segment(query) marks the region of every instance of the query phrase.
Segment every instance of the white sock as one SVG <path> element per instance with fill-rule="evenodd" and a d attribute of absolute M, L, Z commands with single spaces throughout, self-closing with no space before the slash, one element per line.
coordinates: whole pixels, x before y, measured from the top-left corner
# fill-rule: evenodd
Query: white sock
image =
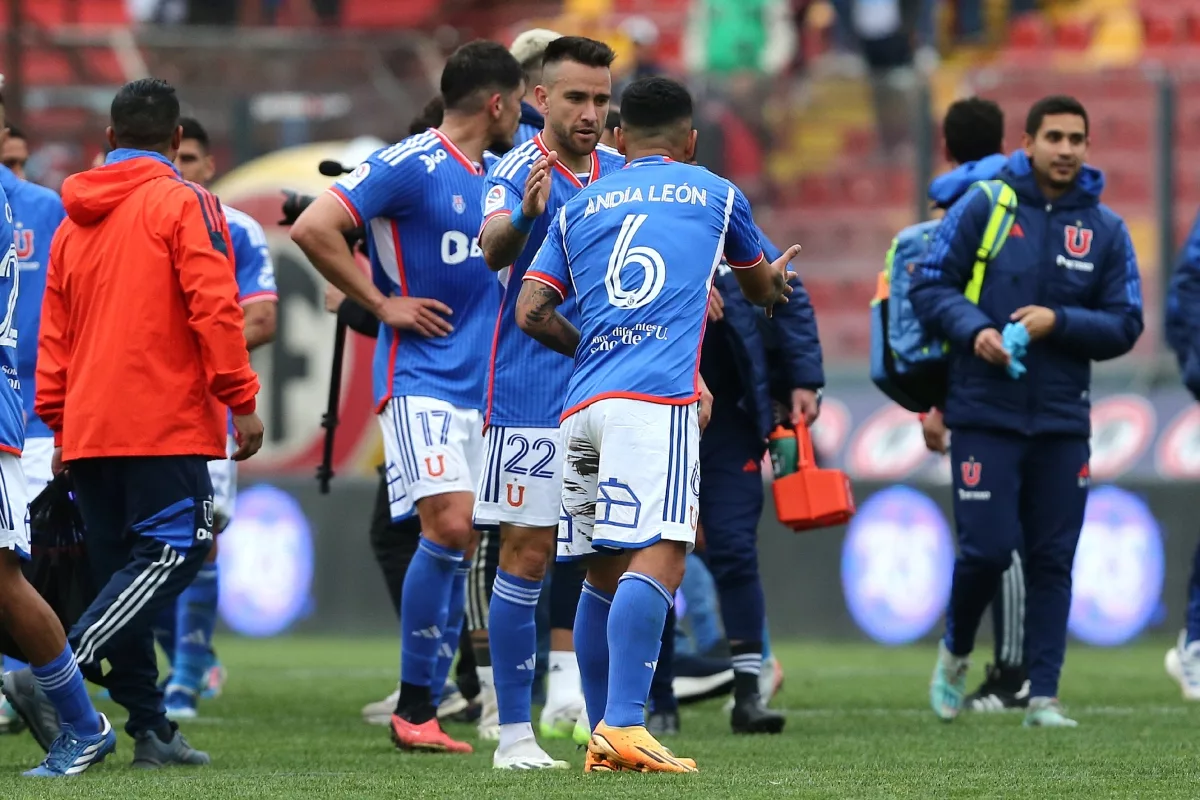
<path fill-rule="evenodd" d="M 476 666 L 477 677 L 480 684 L 481 692 L 490 691 L 494 693 L 495 687 L 493 669 L 491 666 L 484 667 Z"/>
<path fill-rule="evenodd" d="M 574 651 L 550 651 L 547 690 L 546 709 L 555 710 L 578 703 L 582 695 L 581 679 L 576 655 Z"/>
<path fill-rule="evenodd" d="M 534 740 L 534 733 L 530 722 L 523 722 L 521 723 L 510 723 L 500 725 L 500 736 L 498 744 L 498 750 L 503 751 L 524 739 Z"/>

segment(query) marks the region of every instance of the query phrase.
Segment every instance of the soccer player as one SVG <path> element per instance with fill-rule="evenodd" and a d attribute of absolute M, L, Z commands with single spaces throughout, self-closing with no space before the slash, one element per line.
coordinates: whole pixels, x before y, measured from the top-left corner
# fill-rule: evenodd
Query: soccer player
<path fill-rule="evenodd" d="M 787 263 L 800 249 L 792 246 L 775 264 L 765 261 L 747 200 L 731 183 L 691 164 L 695 147 L 691 97 L 681 84 L 662 77 L 637 80 L 624 92 L 618 142 L 629 166 L 585 188 L 560 211 L 524 278 L 516 310 L 517 325 L 544 345 L 576 360 L 561 416 L 565 448 L 558 558 L 591 556 L 574 632 L 589 720 L 594 724 L 585 770 L 695 772 L 694 761 L 675 758 L 645 729 L 644 710 L 667 614 L 680 582 L 686 553 L 694 547 L 700 479 L 698 441 L 711 398 L 702 403 L 698 360 L 713 275 L 723 254 L 737 270 L 739 287 L 753 303 L 770 308 L 789 294 Z M 578 330 L 556 308 L 573 294 L 583 324 Z"/>
<path fill-rule="evenodd" d="M 1004 117 L 1001 108 L 992 101 L 974 97 L 958 100 L 948 108 L 943 124 L 946 158 L 956 168 L 932 181 L 928 198 L 940 209 L 950 208 L 976 181 L 994 179 L 1008 162 L 1003 153 Z M 994 662 L 987 667 L 984 681 L 964 702 L 967 709 L 986 712 L 1026 707 L 1030 695 L 1024 660 L 1025 583 L 1020 551 L 1014 549 L 1011 565 L 1004 575 L 992 604 L 994 635 Z M 933 409 L 921 419 L 926 447 L 932 451 L 944 454 L 948 451 L 948 430 L 940 410 Z M 904 239 L 921 236 L 926 241 L 940 222 L 933 221 L 910 226 L 898 234 L 892 253 L 905 251 Z"/>
<path fill-rule="evenodd" d="M 175 609 L 169 609 L 158 623 L 159 641 L 172 666 L 164 700 L 167 716 L 172 719 L 195 718 L 198 699 L 202 693 L 219 694 L 225 676 L 211 645 L 218 612 L 218 578 L 216 540 L 208 558 L 192 584 L 179 597 Z M 274 340 L 276 324 L 277 294 L 271 254 L 262 226 L 249 215 L 228 206 L 222 205 L 233 248 L 233 262 L 244 319 L 244 335 L 248 352 Z M 185 117 L 179 120 L 184 132 L 174 164 L 184 179 L 207 188 L 216 171 L 207 132 L 197 120 Z M 219 535 L 232 520 L 236 496 L 236 462 L 228 458 L 207 463 L 214 490 L 214 533 Z M 231 454 L 237 449 L 231 428 L 227 441 L 227 452 Z"/>
<path fill-rule="evenodd" d="M 500 739 L 492 762 L 497 769 L 519 769 L 568 766 L 549 757 L 535 742 L 530 713 L 534 673 L 528 666 L 536 650 L 535 612 L 548 562 L 553 558 L 561 505 L 562 475 L 558 420 L 573 361 L 541 346 L 517 329 L 514 311 L 522 279 L 559 208 L 591 182 L 624 167 L 625 161 L 615 150 L 597 147 L 611 92 L 610 66 L 616 55 L 608 45 L 592 39 L 570 36 L 552 40 L 543 54 L 542 81 L 533 91 L 537 104 L 546 111 L 546 130 L 514 149 L 490 169 L 483 203 L 485 220 L 480 240 L 489 268 L 502 271 L 506 287 L 492 345 L 485 421 L 487 464 L 476 498 L 475 523 L 500 526 L 500 561 L 489 609 L 490 651 L 499 712 Z M 551 690 L 542 715 L 543 729 L 552 729 L 562 721 L 570 733 L 583 709 L 570 625 L 579 598 L 554 596 L 550 681 L 574 675 L 574 691 Z M 560 310 L 574 325 L 579 321 L 571 299 Z"/>
<path fill-rule="evenodd" d="M 25 168 L 30 155 L 28 141 L 23 131 L 18 129 L 16 125 L 9 123 L 8 128 L 8 136 L 0 150 L 0 164 L 7 168 L 20 180 L 26 180 Z"/>
<path fill-rule="evenodd" d="M 487 365 L 480 355 L 488 351 L 502 289 L 485 264 L 476 238 L 483 219 L 478 200 L 483 194 L 485 148 L 496 139 L 510 143 L 519 119 L 523 80 L 519 64 L 501 44 L 477 40 L 461 47 L 448 60 L 440 80 L 446 109 L 441 126 L 377 152 L 321 196 L 298 218 L 291 234 L 318 270 L 332 283 L 382 321 L 377 346 L 375 381 L 394 521 L 418 513 L 421 521 L 421 542 L 405 576 L 401 614 L 401 688 L 390 726 L 394 742 L 401 749 L 470 753 L 471 746 L 445 735 L 436 718 L 437 699 L 458 645 L 465 599 L 467 565 L 477 540 L 472 523 L 474 492 L 482 466 L 482 411 Z M 360 271 L 341 234 L 363 224 L 370 235 L 374 282 Z"/>
<path fill-rule="evenodd" d="M 1025 726 L 1075 727 L 1058 702 L 1058 688 L 1066 646 L 1072 566 L 1083 522 L 1090 480 L 1089 459 L 1091 362 L 1115 358 L 1131 350 L 1143 330 L 1141 288 L 1135 255 L 1124 220 L 1100 202 L 1103 174 L 1084 163 L 1090 138 L 1087 112 L 1076 99 L 1056 95 L 1035 102 L 1027 115 L 1023 148 L 1012 155 L 998 177 L 1015 191 L 1019 206 L 1007 242 L 982 273 L 973 266 L 993 209 L 989 196 L 973 188 L 949 208 L 926 255 L 917 261 L 909 297 L 921 323 L 950 340 L 949 387 L 943 416 L 951 432 L 955 516 L 959 542 L 946 623 L 930 688 L 930 703 L 938 718 L 953 721 L 963 706 L 969 661 L 983 612 L 995 596 L 1015 549 L 1023 551 L 1029 613 L 1025 628 L 1031 689 Z"/>
<path fill-rule="evenodd" d="M 51 238 L 66 215 L 61 200 L 53 190 L 23 180 L 24 165 L 28 152 L 22 137 L 14 141 L 12 126 L 0 149 L 0 188 L 4 189 L 12 212 L 13 238 L 21 277 L 15 319 L 20 335 L 17 340 L 17 376 L 21 384 L 24 413 L 25 444 L 21 456 L 28 500 L 34 499 L 51 480 L 51 460 L 54 447 L 52 433 L 34 412 L 33 407 L 39 324 Z M 5 698 L 0 697 L 0 732 L 18 732 L 24 724 Z M 5 656 L 4 667 L 5 672 L 19 670 L 27 665 Z"/>
<path fill-rule="evenodd" d="M 6 490 L 0 508 L 0 618 L 10 634 L 33 664 L 30 675 L 61 724 L 57 737 L 47 742 L 48 754 L 40 766 L 24 774 L 33 777 L 57 777 L 79 774 L 115 751 L 116 733 L 106 718 L 95 711 L 76 663 L 75 654 L 54 611 L 23 576 L 22 561 L 30 557 L 30 540 L 27 487 L 21 460 L 27 422 L 21 396 L 20 349 L 26 336 L 14 316 L 20 295 L 19 244 L 23 239 L 14 228 L 14 216 L 6 191 L 21 182 L 5 168 L 0 171 L 0 199 L 5 211 L 0 223 L 0 242 L 7 244 L 0 267 L 0 289 L 8 299 L 6 317 L 0 324 L 0 366 L 6 379 L 0 382 L 0 478 Z M 28 212 L 36 208 L 45 222 L 53 218 L 53 203 L 37 191 L 25 191 Z M 3 104 L 0 98 L 0 129 L 3 129 Z M 0 150 L 8 131 L 0 130 Z M 47 240 L 54 234 L 52 228 L 43 233 Z M 57 195 L 43 189 L 57 203 Z M 36 348 L 36 330 L 31 337 Z M 59 220 L 63 209 L 58 202 Z"/>
<path fill-rule="evenodd" d="M 62 187 L 67 216 L 54 238 L 47 275 L 38 353 L 35 410 L 55 435 L 54 472 L 68 465 L 85 528 L 89 563 L 100 593 L 69 633 L 81 669 L 130 712 L 125 729 L 134 739 L 134 766 L 151 769 L 170 764 L 207 765 L 208 755 L 192 749 L 163 711 L 151 624 L 195 578 L 212 546 L 213 502 L 207 461 L 225 457 L 226 409 L 232 409 L 239 447 L 235 459 L 250 458 L 261 446 L 264 428 L 255 411 L 259 382 L 251 367 L 241 332 L 243 318 L 229 256 L 231 249 L 219 202 L 200 187 L 183 181 L 171 162 L 180 144 L 179 104 L 173 87 L 161 80 L 143 79 L 124 85 L 112 102 L 107 166 L 70 176 Z M 6 677 L 4 690 L 42 744 L 56 725 L 46 719 L 35 686 L 22 671 Z"/>
<path fill-rule="evenodd" d="M 475 664 L 480 688 L 481 712 L 477 728 L 479 738 L 498 742 L 500 735 L 499 707 L 496 696 L 487 628 L 492 590 L 500 559 L 499 532 L 494 525 L 484 524 L 480 526 L 480 542 L 470 565 L 467 580 L 466 626 L 471 645 L 471 659 Z M 512 43 L 510 51 L 520 64 L 525 80 L 525 95 L 521 103 L 521 120 L 513 140 L 514 146 L 524 144 L 542 132 L 546 121 L 543 114 L 531 103 L 533 88 L 542 83 L 543 55 L 549 43 L 561 37 L 560 33 L 540 28 L 522 32 Z M 574 578 L 573 595 L 577 597 L 583 576 L 565 570 L 558 580 L 552 580 L 550 590 L 537 606 L 538 645 L 536 663 L 533 675 L 535 684 L 542 679 L 552 635 L 546 628 L 552 622 L 549 610 L 553 597 L 563 592 L 570 596 L 573 586 L 562 577 Z M 549 694 L 554 695 L 563 683 L 563 670 L 550 669 Z M 512 146 L 493 143 L 490 149 L 497 154 L 506 154 Z M 558 734 L 557 728 L 549 728 L 547 733 Z M 578 700 L 577 679 L 575 695 Z"/>

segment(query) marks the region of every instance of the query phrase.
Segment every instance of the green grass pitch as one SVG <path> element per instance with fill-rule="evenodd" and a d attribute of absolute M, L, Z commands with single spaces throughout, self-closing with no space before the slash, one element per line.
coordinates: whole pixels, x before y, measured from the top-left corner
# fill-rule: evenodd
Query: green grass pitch
<path fill-rule="evenodd" d="M 54 782 L 22 780 L 18 774 L 42 758 L 29 735 L 0 737 L 0 798 L 215 800 L 290 798 L 517 798 L 679 798 L 886 797 L 939 798 L 1019 797 L 1023 798 L 1200 797 L 1200 704 L 1187 705 L 1162 669 L 1165 639 L 1110 651 L 1071 646 L 1064 677 L 1063 701 L 1082 726 L 1074 730 L 1029 730 L 1021 727 L 1021 714 L 968 715 L 949 725 L 938 722 L 927 707 L 927 684 L 935 653 L 932 646 L 890 649 L 864 644 L 790 644 L 778 649 L 787 674 L 784 688 L 773 704 L 790 714 L 784 734 L 772 737 L 732 737 L 719 700 L 683 709 L 683 734 L 667 741 L 677 754 L 696 758 L 702 772 L 692 775 L 582 774 L 582 754 L 568 743 L 547 742 L 548 750 L 573 764 L 570 772 L 510 773 L 490 769 L 491 746 L 474 741 L 472 726 L 451 726 L 451 732 L 477 744 L 474 756 L 414 755 L 395 752 L 384 729 L 363 724 L 358 709 L 394 688 L 397 644 L 387 639 L 289 638 L 253 642 L 226 636 L 217 645 L 230 676 L 224 696 L 202 704 L 203 718 L 184 726 L 191 743 L 213 755 L 212 767 L 141 774 L 129 768 L 133 742 L 122 734 L 115 757 L 81 777 Z M 119 727 L 124 718 L 110 702 L 100 704 Z M 983 673 L 980 662 L 970 675 L 973 686 Z"/>

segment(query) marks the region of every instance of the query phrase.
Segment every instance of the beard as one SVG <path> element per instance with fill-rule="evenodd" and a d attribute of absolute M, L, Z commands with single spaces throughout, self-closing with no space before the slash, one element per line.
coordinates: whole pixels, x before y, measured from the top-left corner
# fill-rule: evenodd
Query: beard
<path fill-rule="evenodd" d="M 566 151 L 569 155 L 582 158 L 590 155 L 595 150 L 599 140 L 599 131 L 591 133 L 592 145 L 581 149 L 575 138 L 575 132 L 564 126 L 548 121 L 548 125 L 552 130 L 561 148 Z"/>

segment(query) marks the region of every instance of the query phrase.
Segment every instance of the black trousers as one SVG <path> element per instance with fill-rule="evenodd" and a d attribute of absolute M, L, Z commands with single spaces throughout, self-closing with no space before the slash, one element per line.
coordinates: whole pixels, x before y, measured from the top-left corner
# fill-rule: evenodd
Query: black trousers
<path fill-rule="evenodd" d="M 146 730 L 161 730 L 166 726 L 154 647 L 153 623 L 163 609 L 174 608 L 177 597 L 191 584 L 213 546 L 213 498 L 206 458 L 197 456 L 87 458 L 70 463 L 76 496 L 84 522 L 89 564 L 95 585 L 100 588 L 97 597 L 70 631 L 67 638 L 87 679 L 108 687 L 113 700 L 129 711 L 126 730 L 131 736 Z M 111 670 L 102 674 L 101 661 L 108 660 Z"/>

